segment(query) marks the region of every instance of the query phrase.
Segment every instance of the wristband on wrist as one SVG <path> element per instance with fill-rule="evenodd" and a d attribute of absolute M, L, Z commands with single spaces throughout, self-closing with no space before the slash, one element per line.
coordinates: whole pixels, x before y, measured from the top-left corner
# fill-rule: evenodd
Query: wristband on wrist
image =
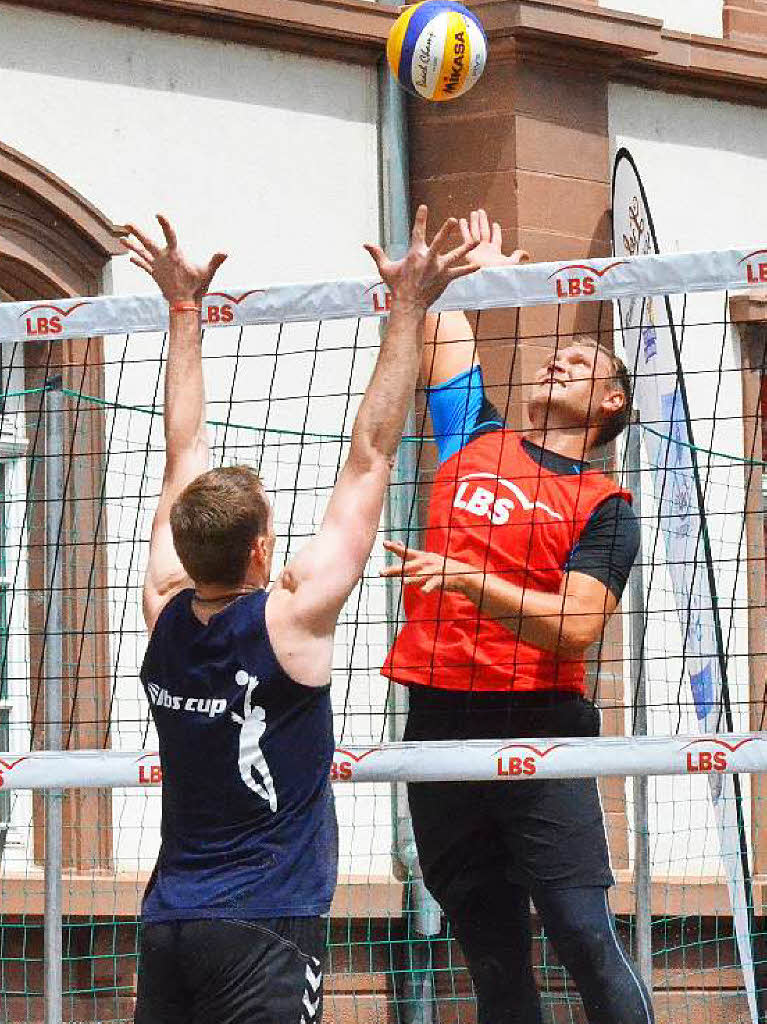
<path fill-rule="evenodd" d="M 201 305 L 193 301 L 178 301 L 170 304 L 169 307 L 169 312 L 174 313 L 192 312 L 201 313 Z"/>

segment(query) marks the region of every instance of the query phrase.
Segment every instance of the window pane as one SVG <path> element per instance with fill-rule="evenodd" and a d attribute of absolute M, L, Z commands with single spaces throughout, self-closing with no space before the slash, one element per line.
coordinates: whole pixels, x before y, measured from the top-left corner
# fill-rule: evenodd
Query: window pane
<path fill-rule="evenodd" d="M 10 813 L 10 792 L 0 789 L 0 855 L 4 845 L 5 834 L 5 829 L 9 821 Z M 8 708 L 0 708 L 0 751 L 7 751 L 9 746 L 9 726 L 10 712 Z"/>

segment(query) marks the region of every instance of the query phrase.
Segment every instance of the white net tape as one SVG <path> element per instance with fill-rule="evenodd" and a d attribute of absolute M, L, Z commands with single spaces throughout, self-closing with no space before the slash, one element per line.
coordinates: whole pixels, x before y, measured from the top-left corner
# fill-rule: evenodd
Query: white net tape
<path fill-rule="evenodd" d="M 767 733 L 694 736 L 654 737 L 508 739 L 393 743 L 370 746 L 351 745 L 336 748 L 331 773 L 333 783 L 455 781 L 523 781 L 527 779 L 701 774 L 754 773 L 767 771 Z M 29 789 L 156 786 L 163 781 L 158 752 L 78 751 L 74 752 L 34 752 L 24 755 L 0 754 L 0 781 L 5 789 Z"/>
<path fill-rule="evenodd" d="M 490 268 L 451 284 L 433 310 L 479 310 L 736 289 L 767 286 L 767 249 L 734 249 L 676 254 L 594 259 L 583 263 L 539 263 L 510 268 Z M 207 327 L 216 327 L 385 316 L 390 300 L 380 279 L 364 279 L 275 286 L 210 293 L 203 298 L 203 316 Z M 0 304 L 0 341 L 53 339 L 162 330 L 167 328 L 167 305 L 159 294 L 130 296 L 85 298 Z"/>

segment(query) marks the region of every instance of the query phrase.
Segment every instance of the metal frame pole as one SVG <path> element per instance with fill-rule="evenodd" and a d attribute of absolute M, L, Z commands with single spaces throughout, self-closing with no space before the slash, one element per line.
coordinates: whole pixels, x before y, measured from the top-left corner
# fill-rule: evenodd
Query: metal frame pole
<path fill-rule="evenodd" d="M 637 959 L 640 973 L 649 991 L 652 992 L 652 919 L 648 776 L 633 778 L 633 795 L 635 839 L 634 843 L 635 913 Z M 646 680 L 644 650 L 646 627 L 645 617 L 646 613 L 642 546 L 640 533 L 640 549 L 628 583 L 631 614 L 630 650 L 633 718 L 632 735 L 648 735 Z M 626 468 L 633 500 L 633 507 L 641 526 L 642 513 L 641 490 L 641 443 L 639 423 L 634 421 L 629 427 L 627 434 Z"/>
<path fill-rule="evenodd" d="M 434 1017 L 434 988 L 429 937 L 439 933 L 441 923 L 440 908 L 421 880 L 404 786 L 395 784 L 392 788 L 392 808 L 394 824 L 394 854 L 407 872 L 410 885 L 409 900 L 413 932 L 427 940 L 412 947 L 409 975 L 404 983 L 405 997 L 402 1009 L 403 1020 L 418 1024 L 430 1024 Z M 410 236 L 410 206 L 407 140 L 407 119 L 405 95 L 384 63 L 379 66 L 381 212 L 383 243 L 389 254 L 397 258 L 407 250 Z M 416 480 L 418 463 L 414 442 L 406 442 L 399 447 L 387 507 L 387 527 L 391 535 L 419 529 Z M 394 641 L 393 624 L 401 607 L 400 594 L 395 586 L 389 586 L 387 598 L 388 642 Z M 407 710 L 407 698 L 403 687 L 396 686 L 391 699 L 394 735 Z M 404 432 L 412 436 L 415 432 L 415 416 L 411 410 Z M 398 6 L 399 0 L 378 0 L 384 6 Z M 406 535 L 401 538 L 407 543 L 410 539 Z"/>
<path fill-rule="evenodd" d="M 63 712 L 62 689 L 63 659 L 62 568 L 59 546 L 63 521 L 64 481 L 63 405 L 62 378 L 58 376 L 47 380 L 44 398 L 46 405 L 45 433 L 46 571 L 48 594 L 44 637 L 45 731 L 46 750 L 61 750 L 63 737 Z M 44 1024 L 62 1024 L 63 1000 L 63 980 L 62 963 L 63 949 L 62 878 L 63 856 L 63 790 L 46 790 L 45 799 L 45 898 L 44 923 Z"/>

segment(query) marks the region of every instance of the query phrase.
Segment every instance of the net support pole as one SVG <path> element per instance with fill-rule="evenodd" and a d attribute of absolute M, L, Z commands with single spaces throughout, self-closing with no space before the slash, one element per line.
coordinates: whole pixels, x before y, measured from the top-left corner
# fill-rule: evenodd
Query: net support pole
<path fill-rule="evenodd" d="M 635 831 L 634 854 L 636 956 L 641 976 L 649 992 L 652 992 L 652 922 L 648 776 L 633 777 L 634 827 Z M 632 704 L 632 735 L 648 735 L 646 676 L 644 658 L 644 647 L 646 623 L 645 592 L 641 536 L 640 547 L 629 581 L 629 596 L 631 612 L 630 637 Z M 638 422 L 630 424 L 627 434 L 626 465 L 629 488 L 632 494 L 634 513 L 642 524 L 641 479 L 641 440 Z"/>
<path fill-rule="evenodd" d="M 415 934 L 425 940 L 408 943 L 409 960 L 405 974 L 402 1008 L 403 1020 L 408 1024 L 433 1024 L 435 994 L 430 937 L 439 933 L 441 923 L 440 908 L 422 882 L 408 809 L 404 784 L 395 784 L 392 788 L 392 814 L 394 825 L 394 855 L 407 873 L 409 884 L 409 921 Z M 381 221 L 383 244 L 390 256 L 399 257 L 408 249 L 410 231 L 410 206 L 407 140 L 407 116 L 404 94 L 390 73 L 385 61 L 379 64 Z M 418 527 L 416 480 L 417 468 L 416 445 L 412 442 L 400 445 L 387 504 L 386 526 L 390 536 L 405 528 L 407 533 Z M 395 739 L 407 712 L 407 698 L 403 687 L 395 685 L 390 699 Z M 401 596 L 396 587 L 390 585 L 387 590 L 389 642 L 394 640 L 391 624 L 401 618 Z M 415 432 L 415 417 L 411 409 L 404 432 L 412 437 Z M 384 6 L 398 7 L 399 0 L 378 0 Z"/>
<path fill-rule="evenodd" d="M 47 380 L 45 396 L 45 472 L 46 532 L 45 559 L 48 593 L 44 636 L 45 730 L 46 750 L 61 750 L 63 737 L 62 694 L 63 653 L 62 574 L 59 546 L 63 518 L 64 474 L 63 405 L 62 378 L 58 376 Z M 44 922 L 44 1024 L 61 1024 L 63 1017 L 62 931 L 63 789 L 55 789 L 45 792 L 45 899 Z"/>
<path fill-rule="evenodd" d="M 690 460 L 700 523 L 699 535 L 703 549 L 703 561 L 710 597 L 720 681 L 721 707 L 728 733 L 734 732 L 734 723 L 729 685 L 728 660 L 721 621 L 716 573 L 709 530 L 704 488 L 698 460 L 680 345 L 673 327 L 673 318 L 670 300 L 666 295 L 665 302 L 676 369 L 676 383 L 686 426 Z M 739 775 L 734 773 L 732 781 L 733 786 L 740 866 L 743 885 L 748 934 L 742 935 L 736 920 L 738 907 L 731 897 L 733 916 L 752 1020 L 762 1022 L 767 1021 L 767 1010 L 759 960 L 755 944 L 756 931 L 752 880 L 741 788 Z M 749 971 L 747 966 L 749 959 L 753 992 L 749 991 Z M 712 789 L 712 805 L 716 804 Z"/>

